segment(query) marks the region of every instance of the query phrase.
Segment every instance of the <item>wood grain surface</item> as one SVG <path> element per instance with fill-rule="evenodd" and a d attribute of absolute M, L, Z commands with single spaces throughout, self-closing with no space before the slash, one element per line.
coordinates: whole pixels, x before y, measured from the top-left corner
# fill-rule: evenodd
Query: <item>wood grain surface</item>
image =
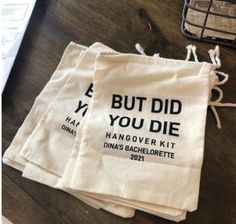
<path fill-rule="evenodd" d="M 86 45 L 99 41 L 121 52 L 136 52 L 134 46 L 136 42 L 140 42 L 148 54 L 159 52 L 163 57 L 180 59 L 184 59 L 186 55 L 185 45 L 192 43 L 196 44 L 198 55 L 200 60 L 210 61 L 207 52 L 213 45 L 188 39 L 183 36 L 180 30 L 182 6 L 183 2 L 178 0 L 102 0 L 54 0 L 42 1 L 38 0 L 3 95 L 3 152 L 9 146 L 13 138 L 33 104 L 35 98 L 40 92 L 49 79 L 55 69 L 66 46 L 71 41 Z M 102 210 L 94 209 L 68 194 L 62 191 L 56 190 L 21 177 L 21 173 L 3 164 L 3 215 L 16 224 L 124 224 L 161 224 L 174 223 L 137 210 L 135 217 L 130 219 L 123 219 Z M 204 160 L 201 179 L 199 206 L 198 210 L 187 215 L 187 220 L 181 223 L 194 224 L 236 224 L 236 109 L 218 109 L 223 126 L 222 130 L 217 130 L 213 116 L 210 109 L 207 114 Z M 232 49 L 221 47 L 222 70 L 230 75 L 229 82 L 222 87 L 224 94 L 224 102 L 231 102 L 236 101 L 236 52 Z M 146 11 L 153 26 L 152 32 L 149 31 L 147 24 L 143 18 L 141 8 Z"/>

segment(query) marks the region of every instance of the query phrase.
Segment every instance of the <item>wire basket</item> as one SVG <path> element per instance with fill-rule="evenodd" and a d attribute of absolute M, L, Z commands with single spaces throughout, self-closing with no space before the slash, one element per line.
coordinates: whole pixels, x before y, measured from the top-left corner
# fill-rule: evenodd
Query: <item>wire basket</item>
<path fill-rule="evenodd" d="M 236 0 L 185 0 L 183 9 L 181 30 L 185 36 L 199 40 L 211 42 L 215 44 L 220 44 L 235 48 L 236 48 Z"/>

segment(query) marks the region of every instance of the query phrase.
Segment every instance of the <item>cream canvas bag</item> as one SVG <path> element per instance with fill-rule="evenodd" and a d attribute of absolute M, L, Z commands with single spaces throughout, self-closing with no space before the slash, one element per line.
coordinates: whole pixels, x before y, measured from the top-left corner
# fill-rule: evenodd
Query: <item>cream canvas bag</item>
<path fill-rule="evenodd" d="M 25 169 L 23 173 L 23 176 L 30 179 L 46 184 L 50 186 L 55 187 L 55 186 L 57 182 L 58 176 L 45 169 L 42 168 L 31 162 L 27 164 Z M 156 210 L 154 211 L 149 209 L 150 206 L 145 206 L 147 207 L 142 208 L 142 210 L 153 214 L 157 214 Z M 113 200 L 105 199 L 102 198 L 102 199 L 107 201 L 108 202 L 114 203 L 117 201 Z M 122 202 L 118 204 L 120 204 L 125 206 L 126 205 L 125 202 Z M 160 212 L 166 211 L 167 210 L 163 208 L 163 210 L 161 207 Z M 55 162 L 57 162 L 58 164 L 62 163 L 58 160 L 55 160 Z M 32 146 L 31 140 L 29 140 L 30 145 Z M 179 216 L 179 211 L 177 211 L 178 215 L 176 216 Z M 79 196 L 81 199 L 81 192 Z M 98 200 L 100 198 L 96 196 Z M 127 204 L 128 207 L 131 204 Z M 131 205 L 131 207 L 134 207 L 134 205 Z M 172 209 L 167 209 L 168 211 Z M 176 215 L 176 210 L 174 214 Z M 73 194 L 76 196 L 78 195 Z M 40 148 L 40 146 L 37 147 Z"/>
<path fill-rule="evenodd" d="M 3 161 L 4 163 L 17 169 L 23 171 L 24 167 L 27 161 L 19 155 L 21 149 L 24 144 L 34 129 L 46 110 L 48 105 L 57 94 L 63 86 L 68 78 L 70 73 L 73 71 L 82 51 L 86 49 L 86 47 L 71 42 L 65 50 L 58 66 L 47 84 L 42 91 L 37 97 L 29 113 L 21 126 L 17 132 L 11 144 L 6 151 L 3 157 Z"/>
<path fill-rule="evenodd" d="M 79 151 L 79 156 L 75 168 L 76 173 L 73 177 L 71 188 L 86 192 L 105 195 L 148 203 L 151 203 L 177 209 L 192 211 L 197 208 L 201 167 L 202 163 L 206 112 L 209 98 L 210 74 L 213 68 L 211 64 L 205 63 L 185 62 L 183 61 L 132 55 L 102 55 L 97 58 L 96 69 L 94 79 L 94 96 L 84 129 Z"/>
<path fill-rule="evenodd" d="M 135 202 L 136 201 L 129 201 L 125 200 L 108 198 L 107 196 L 104 196 L 104 200 L 109 201 L 113 201 L 120 204 L 124 204 L 131 207 L 136 208 L 140 210 L 145 211 L 149 213 L 157 215 L 164 218 L 170 219 L 175 221 L 179 221 L 184 219 L 186 215 L 186 211 L 169 208 L 164 207 L 162 206 L 158 206 L 151 204 Z M 74 166 L 74 165 L 77 155 L 81 137 L 77 135 L 76 140 L 76 144 L 74 144 L 73 151 L 72 155 L 63 176 L 64 186 L 67 190 L 70 189 L 70 182 L 72 175 L 71 169 L 72 170 Z M 83 121 L 79 128 L 82 129 L 84 125 L 85 120 L 83 120 Z M 189 51 L 191 46 L 188 46 L 188 54 L 189 56 Z M 82 135 L 82 131 L 79 131 L 80 135 Z"/>
<path fill-rule="evenodd" d="M 95 43 L 85 51 L 75 70 L 68 80 L 63 88 L 51 104 L 31 135 L 26 142 L 21 151 L 20 155 L 29 161 L 23 173 L 23 176 L 48 185 L 54 187 L 55 181 L 61 176 L 61 172 L 63 172 L 70 154 L 76 132 L 76 130 L 86 113 L 93 90 L 93 86 L 92 82 L 96 53 L 103 51 L 112 51 L 111 49 L 99 43 Z M 115 205 L 111 203 L 102 203 L 99 199 L 84 197 L 79 195 L 75 195 L 80 199 L 97 208 L 103 208 L 122 217 L 132 217 L 134 214 L 134 210 L 123 206 Z"/>

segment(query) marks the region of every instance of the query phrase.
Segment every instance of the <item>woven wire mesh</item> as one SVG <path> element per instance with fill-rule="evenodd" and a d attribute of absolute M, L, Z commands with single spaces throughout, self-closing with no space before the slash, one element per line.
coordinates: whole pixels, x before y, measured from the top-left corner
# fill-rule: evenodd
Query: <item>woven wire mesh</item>
<path fill-rule="evenodd" d="M 236 0 L 185 0 L 183 9 L 181 30 L 185 36 L 199 40 L 211 42 L 216 44 L 220 44 L 236 48 Z"/>

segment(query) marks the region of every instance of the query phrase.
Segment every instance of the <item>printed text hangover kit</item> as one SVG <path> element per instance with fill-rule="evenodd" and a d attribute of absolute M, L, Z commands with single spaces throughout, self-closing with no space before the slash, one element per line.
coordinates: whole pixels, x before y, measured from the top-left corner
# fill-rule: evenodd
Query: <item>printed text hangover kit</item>
<path fill-rule="evenodd" d="M 180 221 L 185 219 L 187 211 L 193 211 L 197 209 L 201 168 L 203 158 L 205 123 L 208 104 L 210 105 L 217 122 L 217 127 L 221 127 L 220 120 L 216 111 L 217 106 L 235 107 L 235 104 L 221 103 L 223 93 L 219 87 L 229 79 L 227 74 L 214 70 L 220 67 L 219 48 L 209 51 L 212 63 L 198 62 L 195 46 L 189 45 L 187 48 L 188 52 L 186 60 L 178 60 L 161 58 L 158 54 L 153 56 L 146 56 L 140 45 L 136 45 L 137 50 L 143 55 L 127 54 L 119 53 L 100 43 L 95 43 L 89 47 L 82 46 L 71 42 L 66 49 L 56 70 L 49 81 L 36 99 L 32 108 L 3 157 L 3 162 L 23 172 L 23 176 L 52 187 L 64 190 L 97 209 L 101 208 L 120 216 L 128 218 L 134 216 L 135 208 L 170 220 Z M 212 89 L 219 92 L 218 100 L 210 101 Z M 194 63 L 189 61 L 192 52 L 194 57 Z"/>

